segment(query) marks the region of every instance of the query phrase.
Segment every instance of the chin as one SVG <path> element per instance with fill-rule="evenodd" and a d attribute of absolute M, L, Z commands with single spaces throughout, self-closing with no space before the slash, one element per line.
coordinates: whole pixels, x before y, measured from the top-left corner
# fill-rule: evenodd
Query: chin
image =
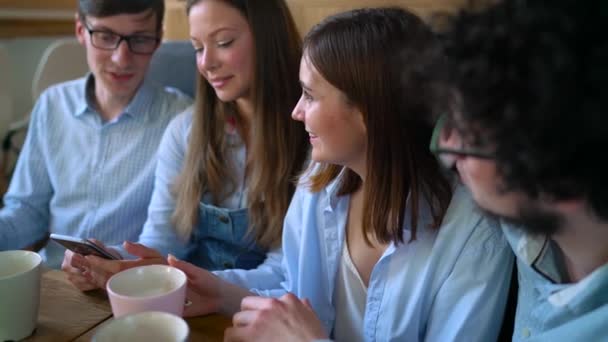
<path fill-rule="evenodd" d="M 233 96 L 230 96 L 225 94 L 221 92 L 215 91 L 217 92 L 215 92 L 218 99 L 223 102 L 231 102 L 236 100 L 237 99 Z"/>

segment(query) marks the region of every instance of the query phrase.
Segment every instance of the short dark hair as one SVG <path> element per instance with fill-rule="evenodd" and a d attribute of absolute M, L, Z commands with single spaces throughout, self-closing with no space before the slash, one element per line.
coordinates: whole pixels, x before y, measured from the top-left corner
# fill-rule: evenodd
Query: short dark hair
<path fill-rule="evenodd" d="M 148 10 L 152 10 L 152 13 L 156 14 L 157 26 L 157 32 L 161 32 L 164 15 L 164 0 L 78 0 L 78 13 L 81 21 L 85 19 L 85 16 L 101 17 L 105 17 L 123 14 L 135 14 L 144 12 Z"/>
<path fill-rule="evenodd" d="M 521 190 L 534 198 L 544 195 L 557 200 L 584 198 L 598 216 L 608 220 L 608 96 L 604 90 L 608 82 L 608 48 L 607 39 L 608 7 L 605 1 L 578 2 L 569 0 L 525 1 L 514 0 L 502 2 L 481 12 L 467 11 L 454 18 L 451 29 L 445 34 L 445 49 L 453 64 L 452 82 L 462 101 L 462 108 L 455 117 L 456 121 L 475 142 L 495 147 L 498 173 L 504 180 L 505 190 Z"/>

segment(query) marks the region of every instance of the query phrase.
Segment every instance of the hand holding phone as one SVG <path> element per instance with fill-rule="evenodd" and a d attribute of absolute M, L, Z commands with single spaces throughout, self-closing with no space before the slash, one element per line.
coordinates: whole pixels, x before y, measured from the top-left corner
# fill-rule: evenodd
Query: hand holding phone
<path fill-rule="evenodd" d="M 76 253 L 83 255 L 94 255 L 106 259 L 115 260 L 119 260 L 119 259 L 101 247 L 90 241 L 85 239 L 63 235 L 57 234 L 51 234 L 50 237 L 52 240 L 60 244 L 66 248 Z"/>

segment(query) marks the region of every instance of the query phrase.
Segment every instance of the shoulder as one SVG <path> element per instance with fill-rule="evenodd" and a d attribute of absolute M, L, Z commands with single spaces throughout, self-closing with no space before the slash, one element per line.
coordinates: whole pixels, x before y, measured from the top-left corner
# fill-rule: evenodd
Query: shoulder
<path fill-rule="evenodd" d="M 39 97 L 36 101 L 31 117 L 33 122 L 46 122 L 50 119 L 55 119 L 52 121 L 57 121 L 59 125 L 64 125 L 66 116 L 70 115 L 82 108 L 86 107 L 85 89 L 86 77 L 68 81 L 52 85 L 42 91 Z"/>
<path fill-rule="evenodd" d="M 85 102 L 85 91 L 86 77 L 77 79 L 68 81 L 55 84 L 50 86 L 41 92 L 40 96 L 37 100 L 38 102 L 43 101 L 59 101 L 68 99 L 72 101 L 76 101 Z"/>
<path fill-rule="evenodd" d="M 178 141 L 180 144 L 187 145 L 187 139 L 190 133 L 192 126 L 193 106 L 187 107 L 173 118 L 172 118 L 167 127 L 164 136 L 165 136 L 165 140 L 170 139 Z"/>
<path fill-rule="evenodd" d="M 193 101 L 190 97 L 176 88 L 173 87 L 163 86 L 157 83 L 151 81 L 147 81 L 149 86 L 153 87 L 154 91 L 154 97 L 156 102 L 156 106 L 164 106 L 166 112 L 173 113 L 173 115 L 180 113 L 190 106 L 192 105 Z"/>
<path fill-rule="evenodd" d="M 499 222 L 495 219 L 486 215 L 478 208 L 468 190 L 462 186 L 456 186 L 453 197 L 447 212 L 439 229 L 439 237 L 453 245 L 459 245 L 468 252 L 481 252 L 488 251 L 493 254 L 497 247 L 508 246 L 501 231 Z"/>

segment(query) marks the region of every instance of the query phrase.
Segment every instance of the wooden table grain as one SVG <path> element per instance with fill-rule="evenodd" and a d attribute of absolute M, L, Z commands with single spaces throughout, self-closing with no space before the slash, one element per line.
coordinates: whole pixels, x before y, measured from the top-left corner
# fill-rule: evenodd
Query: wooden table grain
<path fill-rule="evenodd" d="M 72 286 L 62 271 L 53 270 L 43 272 L 41 286 L 41 299 L 37 327 L 33 335 L 24 341 L 90 341 L 99 328 L 113 319 L 109 302 L 106 295 L 103 291 L 95 291 L 83 293 Z M 230 318 L 216 314 L 185 319 L 190 328 L 190 341 L 223 341 L 224 330 L 232 324 Z"/>
<path fill-rule="evenodd" d="M 84 294 L 72 286 L 62 272 L 53 270 L 42 274 L 40 305 L 36 332 L 25 341 L 70 341 L 85 333 L 112 316 L 110 304 L 105 295 L 102 291 L 91 291 Z"/>

